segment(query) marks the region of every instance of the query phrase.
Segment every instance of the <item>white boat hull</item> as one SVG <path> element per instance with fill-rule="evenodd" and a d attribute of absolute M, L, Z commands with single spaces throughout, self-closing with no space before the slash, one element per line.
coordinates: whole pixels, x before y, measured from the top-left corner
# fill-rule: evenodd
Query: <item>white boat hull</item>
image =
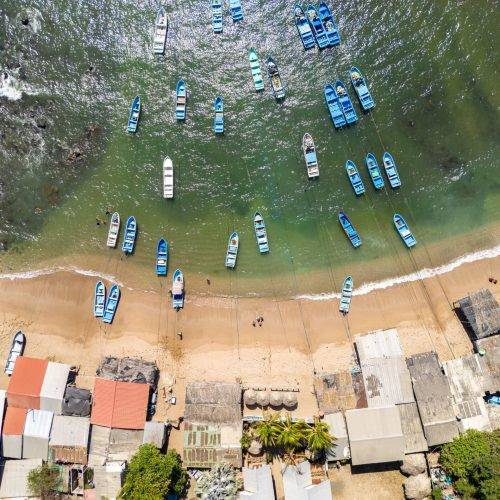
<path fill-rule="evenodd" d="M 166 157 L 163 164 L 163 197 L 166 199 L 172 199 L 174 196 L 174 174 L 172 160 L 168 157 Z"/>

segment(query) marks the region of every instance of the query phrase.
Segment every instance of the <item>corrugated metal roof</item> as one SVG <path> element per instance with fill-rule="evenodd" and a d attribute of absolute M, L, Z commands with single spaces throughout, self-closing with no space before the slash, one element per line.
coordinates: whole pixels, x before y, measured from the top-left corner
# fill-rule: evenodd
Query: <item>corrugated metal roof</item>
<path fill-rule="evenodd" d="M 161 449 L 164 445 L 166 440 L 166 425 L 162 422 L 153 421 L 149 421 L 145 423 L 143 439 L 143 443 L 150 443 L 154 444 L 157 448 Z"/>
<path fill-rule="evenodd" d="M 40 409 L 59 412 L 61 411 L 62 401 L 66 387 L 70 370 L 70 366 L 62 363 L 49 362 L 45 374 L 42 386 L 40 392 L 41 401 L 40 404 Z"/>
<path fill-rule="evenodd" d="M 329 426 L 329 432 L 335 439 L 333 448 L 332 448 L 326 452 L 328 462 L 329 461 L 344 460 L 350 458 L 349 440 L 348 439 L 347 429 L 343 413 L 340 412 L 324 415 L 324 420 Z"/>
<path fill-rule="evenodd" d="M 4 420 L 2 433 L 5 435 L 22 435 L 24 431 L 26 416 L 28 410 L 21 408 L 17 408 L 8 406 L 7 408 Z"/>
<path fill-rule="evenodd" d="M 405 454 L 417 453 L 418 452 L 428 451 L 427 442 L 424 435 L 422 425 L 416 403 L 410 403 L 397 405 L 401 420 L 401 425 L 405 442 Z"/>
<path fill-rule="evenodd" d="M 399 340 L 398 334 L 396 329 L 390 329 L 388 330 L 382 330 L 362 335 L 356 335 L 355 338 L 356 348 L 359 356 L 360 362 L 366 361 L 372 359 L 387 357 L 399 357 L 403 356 L 402 349 Z"/>
<path fill-rule="evenodd" d="M 37 437 L 49 439 L 52 426 L 53 416 L 54 416 L 52 412 L 44 410 L 38 410 L 34 409 L 27 412 L 24 430 L 24 436 Z"/>
<path fill-rule="evenodd" d="M 330 482 L 326 480 L 318 484 L 312 484 L 311 469 L 310 462 L 304 461 L 295 466 L 291 465 L 285 465 L 282 470 L 284 493 L 285 500 L 331 500 L 332 498 Z"/>
<path fill-rule="evenodd" d="M 90 427 L 90 419 L 85 417 L 75 417 L 56 415 L 53 420 L 51 436 L 50 437 L 50 445 L 61 446 L 75 446 L 86 447 L 88 446 Z"/>
<path fill-rule="evenodd" d="M 27 480 L 29 473 L 42 465 L 42 459 L 27 459 L 25 460 L 8 460 L 3 463 L 3 469 L 2 478 L 0 486 L 0 498 L 28 498 L 33 497 L 28 489 Z"/>
<path fill-rule="evenodd" d="M 92 424 L 116 428 L 129 429 L 144 429 L 149 395 L 149 384 L 144 384 L 112 381 L 104 379 L 96 378 L 94 389 L 91 419 Z"/>
<path fill-rule="evenodd" d="M 255 500 L 275 500 L 271 468 L 268 464 L 262 465 L 262 466 L 249 468 L 250 467 L 243 467 L 242 471 L 243 475 L 243 484 L 244 492 L 240 492 L 240 498 Z"/>
<path fill-rule="evenodd" d="M 44 360 L 20 356 L 16 361 L 13 373 L 10 379 L 7 391 L 7 399 L 9 404 L 13 406 L 25 408 L 33 408 L 38 409 L 40 404 L 39 397 L 48 363 L 48 361 Z"/>

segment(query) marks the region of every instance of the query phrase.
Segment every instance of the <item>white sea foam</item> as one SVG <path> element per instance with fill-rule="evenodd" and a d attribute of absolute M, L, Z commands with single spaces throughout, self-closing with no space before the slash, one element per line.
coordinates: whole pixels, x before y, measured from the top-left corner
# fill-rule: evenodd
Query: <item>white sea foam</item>
<path fill-rule="evenodd" d="M 18 100 L 22 98 L 23 93 L 31 95 L 35 95 L 37 92 L 31 87 L 25 83 L 21 82 L 16 78 L 17 74 L 17 70 L 12 71 L 4 70 L 0 74 L 0 97 L 4 97 L 12 101 Z"/>
<path fill-rule="evenodd" d="M 449 263 L 433 268 L 425 268 L 406 275 L 398 276 L 375 282 L 364 283 L 355 289 L 353 295 L 366 295 L 373 291 L 387 288 L 405 283 L 426 279 L 445 274 L 465 264 L 485 259 L 490 259 L 500 256 L 500 244 L 496 247 L 467 254 L 460 257 Z M 336 298 L 340 298 L 340 293 L 330 292 L 329 293 L 297 295 L 294 299 L 299 299 L 317 301 L 328 300 Z"/>

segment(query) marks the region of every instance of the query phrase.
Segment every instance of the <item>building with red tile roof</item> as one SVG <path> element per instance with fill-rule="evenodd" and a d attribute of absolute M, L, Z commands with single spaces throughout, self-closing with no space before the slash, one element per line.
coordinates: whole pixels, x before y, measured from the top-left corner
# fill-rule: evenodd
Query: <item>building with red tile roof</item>
<path fill-rule="evenodd" d="M 28 410 L 23 408 L 7 407 L 3 424 L 2 435 L 2 453 L 4 457 L 22 459 L 23 437 L 24 429 Z"/>
<path fill-rule="evenodd" d="M 7 401 L 9 406 L 28 409 L 40 409 L 40 394 L 48 365 L 48 361 L 45 360 L 19 356 L 16 361 L 13 373 L 9 381 L 7 392 Z"/>

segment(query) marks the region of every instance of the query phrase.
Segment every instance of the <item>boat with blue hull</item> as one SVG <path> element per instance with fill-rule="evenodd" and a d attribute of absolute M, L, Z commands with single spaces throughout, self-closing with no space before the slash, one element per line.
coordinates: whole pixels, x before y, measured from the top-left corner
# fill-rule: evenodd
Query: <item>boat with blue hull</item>
<path fill-rule="evenodd" d="M 98 281 L 95 286 L 94 303 L 94 317 L 103 317 L 105 304 L 106 300 L 106 289 L 104 284 L 102 281 Z"/>
<path fill-rule="evenodd" d="M 237 232 L 233 232 L 229 238 L 227 250 L 226 254 L 225 265 L 228 268 L 234 268 L 236 264 L 237 257 L 239 245 L 239 236 Z"/>
<path fill-rule="evenodd" d="M 254 215 L 254 228 L 256 236 L 258 246 L 260 254 L 269 253 L 269 245 L 268 241 L 266 227 L 262 216 L 258 211 Z"/>
<path fill-rule="evenodd" d="M 253 80 L 256 91 L 260 91 L 264 89 L 264 83 L 262 77 L 261 69 L 258 57 L 256 52 L 254 48 L 249 49 L 249 61 Z"/>
<path fill-rule="evenodd" d="M 178 81 L 176 89 L 176 119 L 179 121 L 184 121 L 186 118 L 187 94 L 187 92 L 185 83 L 182 79 Z"/>
<path fill-rule="evenodd" d="M 387 177 L 392 188 L 396 189 L 402 185 L 398 171 L 394 160 L 392 156 L 389 152 L 384 152 L 383 157 L 383 163 L 386 173 Z"/>
<path fill-rule="evenodd" d="M 130 133 L 135 133 L 137 130 L 140 115 L 141 107 L 141 100 L 139 96 L 136 96 L 133 101 L 130 109 L 127 130 Z"/>
<path fill-rule="evenodd" d="M 180 269 L 176 269 L 173 274 L 172 289 L 172 305 L 174 309 L 178 310 L 184 307 L 184 303 L 185 294 L 184 287 L 184 277 L 182 272 Z"/>
<path fill-rule="evenodd" d="M 214 33 L 221 33 L 223 30 L 223 19 L 222 0 L 212 0 L 212 25 Z"/>
<path fill-rule="evenodd" d="M 340 37 L 339 32 L 331 11 L 327 4 L 324 2 L 320 2 L 318 9 L 318 13 L 321 20 L 323 24 L 330 46 L 334 46 L 340 44 Z"/>
<path fill-rule="evenodd" d="M 309 179 L 314 179 L 319 177 L 319 167 L 317 158 L 316 149 L 314 141 L 312 137 L 309 133 L 305 133 L 303 137 L 302 148 L 306 165 L 306 169 L 307 173 Z"/>
<path fill-rule="evenodd" d="M 318 13 L 315 7 L 311 4 L 309 4 L 306 10 L 307 18 L 309 22 L 310 26 L 315 38 L 317 44 L 320 49 L 325 48 L 329 46 L 329 40 L 322 22 Z"/>
<path fill-rule="evenodd" d="M 137 225 L 136 220 L 134 216 L 130 216 L 126 221 L 124 237 L 122 245 L 122 251 L 127 254 L 131 254 L 134 250 L 137 231 Z"/>
<path fill-rule="evenodd" d="M 158 11 L 155 23 L 155 31 L 153 41 L 153 53 L 159 55 L 163 55 L 165 51 L 165 47 L 168 28 L 168 19 L 165 8 L 161 6 Z"/>
<path fill-rule="evenodd" d="M 338 215 L 339 221 L 343 229 L 353 246 L 356 248 L 360 246 L 362 242 L 360 237 L 350 220 L 345 213 L 341 210 Z"/>
<path fill-rule="evenodd" d="M 299 34 L 302 43 L 305 49 L 306 50 L 314 48 L 316 43 L 315 38 L 310 25 L 304 12 L 301 6 L 295 3 L 294 10 L 295 20 L 295 24 Z"/>
<path fill-rule="evenodd" d="M 120 290 L 118 285 L 113 285 L 110 290 L 109 294 L 106 301 L 103 316 L 103 321 L 106 323 L 112 323 L 117 310 L 118 304 L 120 297 Z"/>
<path fill-rule="evenodd" d="M 162 238 L 158 242 L 157 246 L 156 263 L 156 272 L 157 276 L 166 276 L 168 267 L 168 244 L 166 240 Z"/>
<path fill-rule="evenodd" d="M 408 225 L 402 215 L 396 213 L 393 217 L 394 224 L 400 236 L 408 248 L 415 246 L 417 242 L 415 238 L 410 230 Z"/>
<path fill-rule="evenodd" d="M 339 307 L 339 311 L 346 315 L 349 311 L 353 293 L 353 289 L 354 285 L 352 276 L 347 276 L 344 281 L 342 289 L 340 302 Z"/>
<path fill-rule="evenodd" d="M 267 64 L 268 74 L 273 94 L 276 100 L 284 99 L 285 95 L 285 90 L 278 68 L 276 63 L 272 57 L 267 58 Z"/>
<path fill-rule="evenodd" d="M 384 186 L 384 180 L 380 169 L 377 161 L 375 157 L 372 153 L 367 153 L 365 160 L 368 171 L 374 187 L 378 190 L 382 189 Z"/>
<path fill-rule="evenodd" d="M 338 96 L 334 88 L 331 84 L 327 84 L 324 88 L 324 93 L 327 107 L 331 117 L 334 127 L 338 129 L 344 127 L 347 123 L 343 112 L 340 104 Z"/>
<path fill-rule="evenodd" d="M 353 106 L 352 102 L 348 94 L 347 89 L 343 82 L 337 79 L 335 86 L 336 93 L 339 99 L 340 105 L 345 118 L 347 124 L 353 124 L 357 122 L 358 118 Z"/>
<path fill-rule="evenodd" d="M 219 95 L 214 101 L 214 109 L 215 113 L 214 122 L 214 126 L 213 126 L 215 134 L 220 134 L 224 133 L 224 110 L 223 99 Z"/>
<path fill-rule="evenodd" d="M 375 103 L 367 86 L 366 81 L 360 71 L 357 67 L 352 67 L 350 71 L 350 76 L 351 82 L 355 90 L 361 105 L 361 106 L 365 112 L 375 107 Z"/>
<path fill-rule="evenodd" d="M 348 177 L 356 195 L 359 196 L 365 193 L 365 189 L 364 184 L 357 168 L 354 162 L 350 160 L 348 160 L 345 165 L 346 170 Z"/>
<path fill-rule="evenodd" d="M 233 21 L 234 22 L 238 22 L 242 20 L 244 16 L 240 0 L 230 0 L 229 5 L 231 14 Z"/>

